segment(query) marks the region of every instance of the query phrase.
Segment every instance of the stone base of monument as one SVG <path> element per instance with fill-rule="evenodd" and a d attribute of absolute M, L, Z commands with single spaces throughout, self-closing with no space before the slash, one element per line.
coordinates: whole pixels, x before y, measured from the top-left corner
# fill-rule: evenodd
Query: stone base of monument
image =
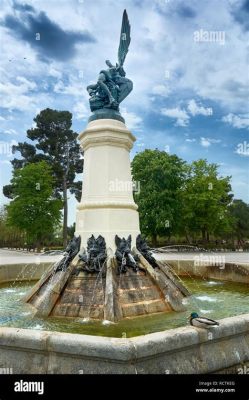
<path fill-rule="evenodd" d="M 56 317 L 74 317 L 102 320 L 107 320 L 115 322 L 125 318 L 161 312 L 180 311 L 185 310 L 182 302 L 183 298 L 190 295 L 186 288 L 180 283 L 169 266 L 162 263 L 154 270 L 141 254 L 140 261 L 141 270 L 134 272 L 131 268 L 125 273 L 117 274 L 117 267 L 115 257 L 109 257 L 107 260 L 107 266 L 98 274 L 91 274 L 83 271 L 77 272 L 78 262 L 73 262 L 65 272 L 61 271 L 54 273 L 54 269 L 47 271 L 37 284 L 25 297 L 25 301 L 35 307 L 37 311 L 36 315 L 43 317 L 53 316 Z"/>

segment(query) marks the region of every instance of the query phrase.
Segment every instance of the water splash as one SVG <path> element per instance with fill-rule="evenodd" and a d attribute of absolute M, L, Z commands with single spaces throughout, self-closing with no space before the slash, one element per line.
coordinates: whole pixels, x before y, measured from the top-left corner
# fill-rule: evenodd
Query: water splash
<path fill-rule="evenodd" d="M 223 300 L 219 299 L 219 300 L 216 298 L 205 295 L 200 295 L 202 296 L 195 296 L 196 299 L 201 301 L 214 302 L 220 302 Z"/>
<path fill-rule="evenodd" d="M 102 322 L 102 326 L 103 325 L 107 326 L 115 324 L 114 322 L 107 320 L 103 320 Z"/>
<path fill-rule="evenodd" d="M 104 268 L 106 265 L 106 260 L 102 265 L 101 267 L 99 264 L 100 270 L 96 278 L 92 294 L 92 298 L 90 303 L 88 311 L 88 315 L 87 318 L 90 319 L 92 307 L 93 307 L 94 302 L 96 295 L 96 289 L 98 285 L 99 281 L 101 284 L 102 290 L 104 296 L 104 288 L 102 276 L 104 269 Z"/>
<path fill-rule="evenodd" d="M 33 325 L 32 328 L 32 329 L 37 330 L 43 330 L 44 328 L 45 327 L 41 324 L 35 324 L 37 325 Z"/>
<path fill-rule="evenodd" d="M 210 281 L 206 282 L 207 287 L 208 286 L 211 286 L 224 285 L 224 282 L 220 281 Z"/>

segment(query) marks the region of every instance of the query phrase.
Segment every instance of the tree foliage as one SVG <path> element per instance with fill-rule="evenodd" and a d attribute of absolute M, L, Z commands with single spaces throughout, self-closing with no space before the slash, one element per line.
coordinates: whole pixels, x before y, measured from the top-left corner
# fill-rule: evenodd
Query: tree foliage
<path fill-rule="evenodd" d="M 157 235 L 165 235 L 169 236 L 174 233 L 179 229 L 179 216 L 181 213 L 181 200 L 179 194 L 184 181 L 185 171 L 185 162 L 175 155 L 170 155 L 164 151 L 154 150 L 146 150 L 135 156 L 132 162 L 132 170 L 133 180 L 140 182 L 140 193 L 135 193 L 135 200 L 138 204 L 139 210 L 141 229 L 145 235 L 150 235 L 155 243 Z"/>
<path fill-rule="evenodd" d="M 18 228 L 17 227 L 9 226 L 7 222 L 7 213 L 6 206 L 2 206 L 0 210 L 0 247 L 6 247 L 23 248 L 25 247 L 26 237 L 26 233 L 25 231 Z"/>
<path fill-rule="evenodd" d="M 225 232 L 229 231 L 231 228 L 231 222 L 228 211 L 228 206 L 231 202 L 233 197 L 231 190 L 230 177 L 218 177 L 218 166 L 215 164 L 208 164 L 207 160 L 200 159 L 202 160 L 195 161 L 189 166 L 186 178 L 181 194 L 183 206 L 183 215 L 182 224 L 186 233 L 193 233 L 198 234 L 201 232 L 203 240 L 208 240 L 210 234 Z"/>
<path fill-rule="evenodd" d="M 21 168 L 30 163 L 45 161 L 51 166 L 51 170 L 54 178 L 53 182 L 53 186 L 55 194 L 58 198 L 63 198 L 64 217 L 63 228 L 64 246 L 66 245 L 67 239 L 67 216 L 68 212 L 67 193 L 68 189 L 79 201 L 81 194 L 81 181 L 75 182 L 76 173 L 81 173 L 83 164 L 80 153 L 80 148 L 77 142 L 77 134 L 71 130 L 72 120 L 72 114 L 67 111 L 58 111 L 47 108 L 39 113 L 34 119 L 37 127 L 27 130 L 27 138 L 34 142 L 34 145 L 26 142 L 13 146 L 13 151 L 21 153 L 22 159 L 13 158 L 12 163 L 14 170 Z M 12 185 L 6 185 L 3 190 L 6 197 L 13 198 Z"/>
<path fill-rule="evenodd" d="M 246 210 L 242 207 L 239 212 L 238 206 L 229 208 L 233 197 L 231 190 L 230 177 L 221 177 L 218 173 L 218 166 L 201 159 L 188 165 L 175 155 L 170 155 L 165 152 L 157 150 L 145 150 L 134 157 L 132 164 L 133 179 L 140 182 L 140 192 L 135 194 L 135 199 L 139 207 L 140 220 L 142 233 L 152 238 L 155 244 L 157 236 L 167 236 L 176 235 L 185 236 L 189 242 L 201 237 L 203 241 L 209 241 L 210 234 L 216 237 L 230 236 L 233 229 L 235 213 L 246 214 Z M 237 228 L 242 231 L 242 219 L 238 217 Z"/>
<path fill-rule="evenodd" d="M 245 239 L 249 237 L 249 204 L 247 204 L 241 200 L 239 200 L 235 199 L 231 205 L 230 204 L 229 211 L 231 216 L 233 220 L 233 232 L 237 239 L 239 244 L 242 244 Z"/>
<path fill-rule="evenodd" d="M 54 229 L 60 221 L 61 215 L 61 200 L 53 197 L 53 184 L 52 169 L 44 160 L 38 163 L 29 164 L 22 168 L 15 170 L 11 182 L 13 189 L 13 199 L 7 207 L 8 217 L 7 221 L 10 226 L 15 227 L 26 232 L 28 242 L 36 242 L 38 249 L 45 239 Z"/>

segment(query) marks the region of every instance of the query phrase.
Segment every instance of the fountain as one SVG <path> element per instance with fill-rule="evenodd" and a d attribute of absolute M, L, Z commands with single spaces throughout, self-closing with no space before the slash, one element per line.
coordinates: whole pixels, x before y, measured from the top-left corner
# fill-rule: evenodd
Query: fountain
<path fill-rule="evenodd" d="M 149 373 L 165 374 L 228 372 L 235 372 L 242 366 L 249 366 L 248 328 L 249 323 L 247 287 L 249 280 L 249 265 L 225 264 L 219 269 L 212 261 L 196 266 L 196 260 L 175 259 L 164 262 L 155 256 L 140 233 L 138 208 L 133 199 L 129 153 L 135 140 L 119 111 L 119 105 L 132 90 L 132 81 L 126 78 L 123 66 L 130 42 L 130 26 L 126 10 L 123 15 L 117 65 L 107 61 L 108 70 L 101 71 L 97 83 L 87 87 L 90 97 L 91 114 L 86 130 L 78 136 L 84 153 L 84 176 L 82 197 L 77 210 L 75 236 L 65 250 L 63 258 L 56 263 L 36 265 L 0 265 L 0 283 L 5 282 L 0 288 L 0 368 L 13 369 L 14 373 L 72 374 Z M 223 318 L 218 327 L 210 331 L 187 326 L 187 316 L 194 310 L 216 319 Z M 19 280 L 37 280 L 35 284 L 21 282 L 19 287 L 13 288 Z"/>
<path fill-rule="evenodd" d="M 130 43 L 130 24 L 125 10 L 123 16 L 118 54 L 118 63 L 114 66 L 109 60 L 105 61 L 109 69 L 100 71 L 97 83 L 87 87 L 90 97 L 90 107 L 92 112 L 87 128 L 79 136 L 84 155 L 84 178 L 81 202 L 78 206 L 75 237 L 69 245 L 62 261 L 51 268 L 25 297 L 25 301 L 35 307 L 39 316 L 73 317 L 90 318 L 115 322 L 127 317 L 131 317 L 162 312 L 181 311 L 185 308 L 181 300 L 190 294 L 169 266 L 157 263 L 146 243 L 140 235 L 138 207 L 133 200 L 129 153 L 133 145 L 135 138 L 125 125 L 125 122 L 119 111 L 119 105 L 131 92 L 133 85 L 131 80 L 127 78 L 123 67 Z M 117 183 L 123 184 L 122 191 Z M 99 289 L 100 278 L 102 283 Z"/>

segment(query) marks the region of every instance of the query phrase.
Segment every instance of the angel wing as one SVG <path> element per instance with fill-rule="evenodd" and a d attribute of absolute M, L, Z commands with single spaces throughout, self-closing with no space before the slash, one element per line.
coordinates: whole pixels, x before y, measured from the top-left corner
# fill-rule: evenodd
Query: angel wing
<path fill-rule="evenodd" d="M 128 17 L 126 10 L 124 10 L 123 14 L 121 30 L 119 47 L 118 52 L 118 62 L 121 67 L 124 63 L 126 56 L 128 52 L 129 46 L 131 40 L 130 33 L 130 25 Z"/>

